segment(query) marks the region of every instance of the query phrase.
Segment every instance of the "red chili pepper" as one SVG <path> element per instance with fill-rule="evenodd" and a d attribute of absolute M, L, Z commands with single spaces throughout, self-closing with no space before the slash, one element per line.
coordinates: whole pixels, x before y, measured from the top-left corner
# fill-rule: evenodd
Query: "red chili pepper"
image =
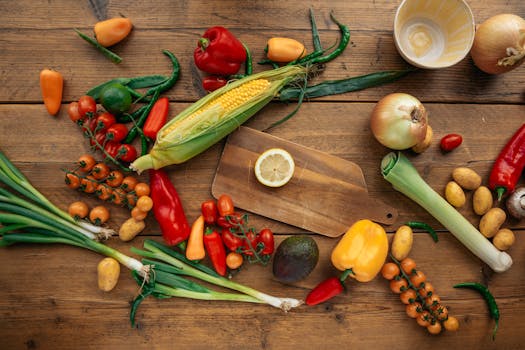
<path fill-rule="evenodd" d="M 218 212 L 217 207 L 215 200 L 211 199 L 205 201 L 201 203 L 201 212 L 204 218 L 205 223 L 209 225 L 215 224 L 217 220 L 218 216 Z"/>
<path fill-rule="evenodd" d="M 221 232 L 221 237 L 224 244 L 230 251 L 235 251 L 243 245 L 243 240 L 239 237 L 234 234 L 227 228 L 223 228 Z"/>
<path fill-rule="evenodd" d="M 169 105 L 169 98 L 163 97 L 157 100 L 150 111 L 143 127 L 143 134 L 151 139 L 155 140 L 158 132 L 166 123 L 168 115 Z"/>
<path fill-rule="evenodd" d="M 225 276 L 227 268 L 226 265 L 226 253 L 224 245 L 220 235 L 214 230 L 207 229 L 204 238 L 204 245 L 207 253 L 213 265 L 216 272 L 221 276 Z"/>
<path fill-rule="evenodd" d="M 463 140 L 461 135 L 457 134 L 448 134 L 443 137 L 440 142 L 440 147 L 443 151 L 448 152 L 449 152 L 461 145 L 462 141 Z"/>
<path fill-rule="evenodd" d="M 525 123 L 516 132 L 501 151 L 492 167 L 489 179 L 489 188 L 496 191 L 498 202 L 505 195 L 513 192 L 517 183 L 520 178 L 525 166 Z"/>
<path fill-rule="evenodd" d="M 335 277 L 331 277 L 318 284 L 315 288 L 310 291 L 305 300 L 306 304 L 311 306 L 319 304 L 328 300 L 338 295 L 343 292 L 344 288 L 342 283 L 339 278 Z"/>
<path fill-rule="evenodd" d="M 229 31 L 226 28 L 219 26 L 208 28 L 198 42 L 198 46 L 194 51 L 194 60 L 197 67 L 201 70 L 209 74 L 226 75 L 236 74 L 239 70 L 241 65 L 246 59 L 246 51 L 242 43 Z"/>
<path fill-rule="evenodd" d="M 205 91 L 211 92 L 216 90 L 226 85 L 227 84 L 227 80 L 225 78 L 217 76 L 208 76 L 202 79 L 202 86 Z"/>
<path fill-rule="evenodd" d="M 150 185 L 150 195 L 153 201 L 153 209 L 154 215 L 160 226 L 163 238 L 167 245 L 174 246 L 186 240 L 190 233 L 190 228 L 181 201 L 175 188 L 169 178 L 167 173 L 161 169 L 157 170 L 150 169 L 149 173 Z"/>

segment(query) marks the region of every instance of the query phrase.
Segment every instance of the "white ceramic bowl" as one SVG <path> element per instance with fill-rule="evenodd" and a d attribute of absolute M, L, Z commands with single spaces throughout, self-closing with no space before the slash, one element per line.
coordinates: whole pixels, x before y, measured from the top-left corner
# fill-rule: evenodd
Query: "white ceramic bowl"
<path fill-rule="evenodd" d="M 464 59 L 471 49 L 475 34 L 475 22 L 470 8 L 464 0 L 403 0 L 397 9 L 394 22 L 394 39 L 397 50 L 404 59 L 411 64 L 420 68 L 435 69 L 449 67 Z"/>

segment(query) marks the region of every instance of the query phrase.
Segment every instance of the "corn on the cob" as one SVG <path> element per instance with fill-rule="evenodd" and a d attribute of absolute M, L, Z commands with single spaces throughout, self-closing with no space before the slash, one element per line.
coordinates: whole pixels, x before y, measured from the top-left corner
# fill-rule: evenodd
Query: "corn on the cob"
<path fill-rule="evenodd" d="M 234 81 L 202 98 L 184 110 L 169 122 L 158 132 L 156 142 L 148 154 L 137 159 L 130 167 L 138 172 L 153 168 L 157 169 L 169 165 L 182 163 L 201 153 L 233 131 L 271 101 L 285 85 L 296 79 L 305 79 L 308 69 L 302 66 L 292 65 L 256 74 Z"/>

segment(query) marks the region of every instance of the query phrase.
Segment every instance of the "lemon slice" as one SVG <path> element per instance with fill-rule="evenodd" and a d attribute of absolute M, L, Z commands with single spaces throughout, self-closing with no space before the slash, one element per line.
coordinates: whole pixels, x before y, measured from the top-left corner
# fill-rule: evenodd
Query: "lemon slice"
<path fill-rule="evenodd" d="M 254 169 L 255 175 L 258 181 L 262 184 L 271 187 L 280 187 L 289 182 L 293 175 L 295 167 L 295 163 L 289 152 L 279 148 L 273 148 L 267 150 L 260 155 L 256 161 Z"/>

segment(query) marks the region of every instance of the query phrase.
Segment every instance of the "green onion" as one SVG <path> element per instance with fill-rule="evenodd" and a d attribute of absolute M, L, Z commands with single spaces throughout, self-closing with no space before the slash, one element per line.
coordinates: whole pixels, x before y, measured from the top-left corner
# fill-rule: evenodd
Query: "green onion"
<path fill-rule="evenodd" d="M 394 189 L 404 194 L 425 209 L 473 253 L 495 271 L 500 272 L 508 270 L 512 264 L 512 259 L 507 253 L 500 251 L 488 240 L 460 213 L 441 196 L 430 187 L 421 177 L 410 161 L 400 152 L 391 152 L 384 157 L 381 163 L 381 172 L 385 179 L 392 184 Z"/>

